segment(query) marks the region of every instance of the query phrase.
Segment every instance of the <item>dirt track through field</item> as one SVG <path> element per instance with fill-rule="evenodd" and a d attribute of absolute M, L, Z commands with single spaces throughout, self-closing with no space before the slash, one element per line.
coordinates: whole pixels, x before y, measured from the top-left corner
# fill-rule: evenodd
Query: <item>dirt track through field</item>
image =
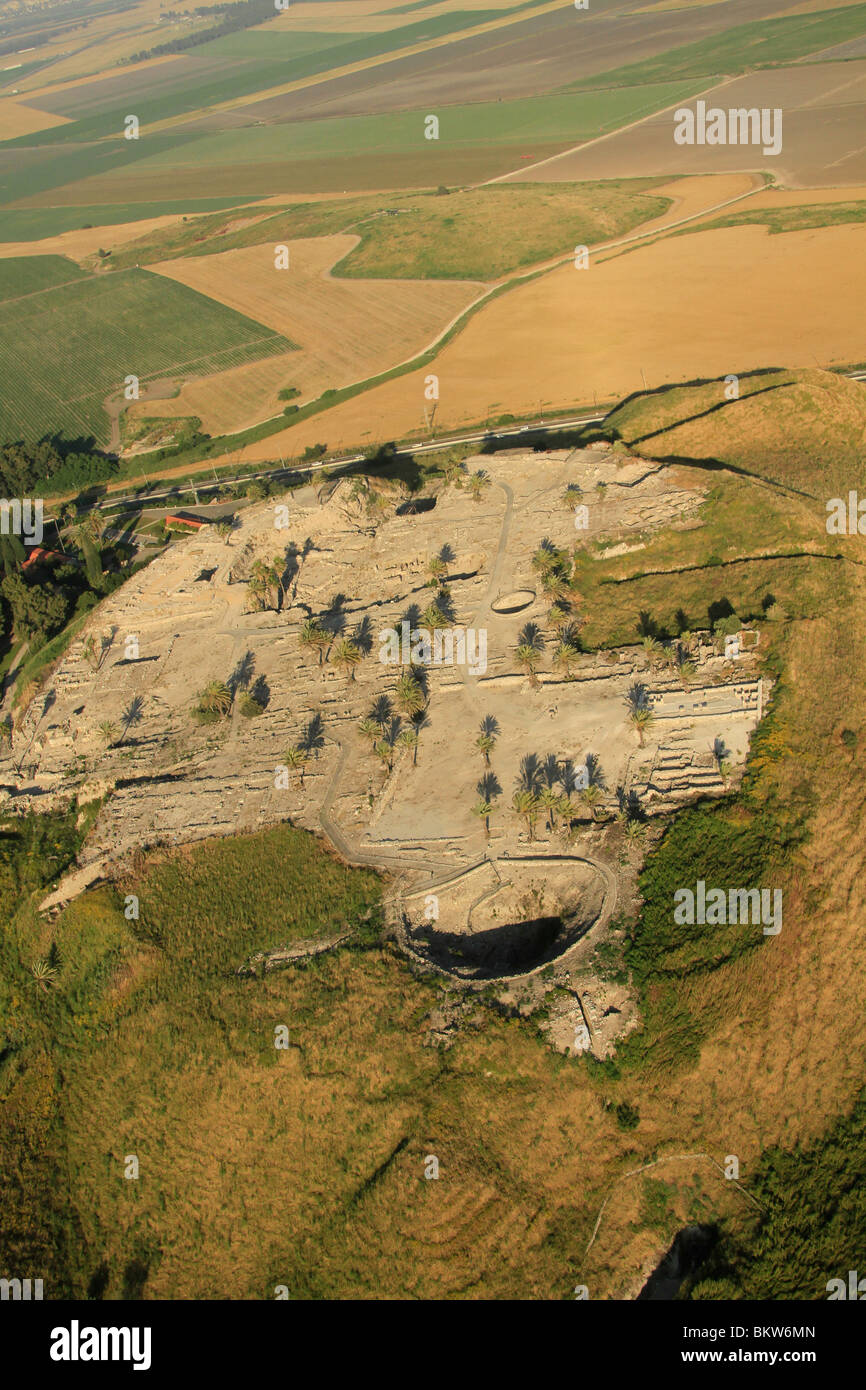
<path fill-rule="evenodd" d="M 770 237 L 763 227 L 750 226 L 671 237 L 600 262 L 583 272 L 566 265 L 486 305 L 430 366 L 386 383 L 296 427 L 231 455 L 239 463 L 293 455 L 322 439 L 333 449 L 401 437 L 424 427 L 424 375 L 435 371 L 440 381 L 439 433 L 497 414 L 538 415 L 547 406 L 567 407 L 576 401 L 607 400 L 670 381 L 727 375 L 767 366 L 844 365 L 862 358 L 861 304 L 866 293 L 866 228 L 849 225 Z"/>
<path fill-rule="evenodd" d="M 391 367 L 421 350 L 485 288 L 482 283 L 470 281 L 352 280 L 333 277 L 330 269 L 358 244 L 358 236 L 343 234 L 289 242 L 289 269 L 276 271 L 272 242 L 198 258 L 182 258 L 157 264 L 150 269 L 187 285 L 270 327 L 274 327 L 302 349 L 260 365 L 251 372 L 242 367 L 212 378 L 189 382 L 174 400 L 135 407 L 133 416 L 198 416 L 210 434 L 235 429 L 277 413 L 282 407 L 276 392 L 291 384 L 300 391 L 299 403 Z"/>

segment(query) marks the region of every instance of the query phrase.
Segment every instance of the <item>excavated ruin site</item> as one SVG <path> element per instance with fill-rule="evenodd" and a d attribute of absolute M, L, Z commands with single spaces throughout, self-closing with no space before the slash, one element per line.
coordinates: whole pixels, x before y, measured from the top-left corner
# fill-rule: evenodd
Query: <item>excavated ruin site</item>
<path fill-rule="evenodd" d="M 624 874 L 596 822 L 628 803 L 648 819 L 702 796 L 723 793 L 743 763 L 768 693 L 748 652 L 726 661 L 705 633 L 691 640 L 695 671 L 688 683 L 651 665 L 642 646 L 579 656 L 568 678 L 553 667 L 550 631 L 535 684 L 519 667 L 514 650 L 527 621 L 543 629 L 550 602 L 530 561 L 544 537 L 566 549 L 605 538 L 622 552 L 652 529 L 695 526 L 703 492 L 677 484 L 677 469 L 624 456 L 605 446 L 577 451 L 504 453 L 466 461 L 469 473 L 482 468 L 490 481 L 476 502 L 465 488 L 436 484 L 417 508 L 393 505 L 375 528 L 356 515 L 349 478 L 319 496 L 312 486 L 247 507 L 225 538 L 212 525 L 176 542 L 105 601 L 19 721 L 0 767 L 4 810 L 43 808 L 67 794 L 106 798 L 76 869 L 47 901 L 58 903 L 126 866 L 134 849 L 247 832 L 287 819 L 325 837 L 347 861 L 379 867 L 393 877 L 398 939 L 415 958 L 465 980 L 526 979 L 553 961 L 579 971 L 614 913 Z M 430 559 L 444 552 L 454 627 L 486 634 L 486 669 L 444 663 L 423 668 L 427 703 L 414 749 L 395 738 L 390 768 L 358 727 L 380 696 L 392 697 L 402 666 L 380 660 L 383 631 L 419 620 L 432 598 Z M 572 798 L 577 829 L 564 836 L 564 817 L 540 812 L 533 827 L 511 805 L 525 758 L 537 762 L 539 788 L 551 766 L 591 770 L 595 804 L 582 802 L 579 777 Z M 563 1047 L 604 1049 L 602 1018 L 626 1013 L 614 987 L 597 984 L 567 1017 Z M 354 637 L 366 654 L 351 671 L 301 643 L 298 633 L 312 617 L 334 638 Z M 247 580 L 257 559 L 276 563 L 284 579 L 278 610 L 253 611 Z M 190 711 L 210 681 L 227 682 L 236 694 L 228 715 L 200 726 Z M 644 684 L 654 717 L 641 746 L 625 696 L 635 681 Z M 561 499 L 568 484 L 581 485 L 589 523 L 582 531 Z M 496 741 L 487 769 L 475 741 L 483 719 L 495 719 Z M 494 780 L 488 821 L 477 813 L 479 780 L 486 771 Z M 307 749 L 302 768 L 286 768 L 286 750 L 300 744 Z M 264 712 L 245 718 L 241 692 L 255 693 Z M 106 644 L 98 670 L 85 643 Z M 726 766 L 712 751 L 719 738 L 726 748 Z M 108 720 L 119 732 L 112 740 L 100 729 Z"/>

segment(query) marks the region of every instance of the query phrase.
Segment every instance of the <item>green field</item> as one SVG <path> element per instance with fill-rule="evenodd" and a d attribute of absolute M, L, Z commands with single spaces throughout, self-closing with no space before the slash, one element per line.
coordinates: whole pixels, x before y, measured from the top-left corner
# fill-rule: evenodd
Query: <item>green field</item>
<path fill-rule="evenodd" d="M 87 273 L 70 260 L 60 256 L 16 257 L 0 259 L 0 302 L 12 301 L 62 285 L 87 278 Z"/>
<path fill-rule="evenodd" d="M 614 180 L 587 184 L 510 184 L 492 185 L 448 194 L 402 194 L 298 204 L 224 236 L 225 218 L 216 217 L 155 233 L 116 251 L 112 261 L 119 265 L 149 264 L 186 255 L 199 256 L 270 242 L 351 232 L 361 237 L 360 244 L 334 269 L 335 276 L 365 278 L 461 278 L 489 280 L 571 251 L 576 243 L 591 245 L 626 233 L 646 220 L 664 214 L 670 200 L 651 194 L 658 180 Z"/>
<path fill-rule="evenodd" d="M 843 8 L 829 9 L 806 15 L 760 21 L 736 27 L 723 34 L 674 48 L 654 58 L 627 65 L 581 81 L 568 90 L 652 83 L 700 76 L 741 74 L 750 68 L 785 64 L 866 33 L 866 4 Z"/>
<path fill-rule="evenodd" d="M 499 11 L 460 11 L 420 21 L 379 34 L 342 36 L 343 42 L 300 54 L 295 58 L 273 57 L 283 45 L 291 48 L 292 35 L 274 36 L 247 31 L 246 41 L 234 35 L 213 43 L 228 43 L 227 57 L 234 42 L 250 42 L 252 53 L 264 55 L 238 61 L 237 66 L 221 68 L 207 58 L 208 45 L 203 45 L 177 63 L 169 86 L 160 91 L 158 99 L 148 99 L 146 90 L 134 91 L 135 74 L 130 75 L 131 90 L 123 100 L 114 86 L 106 87 L 104 95 L 94 94 L 100 110 L 60 127 L 6 142 L 4 147 L 53 145 L 85 142 L 121 135 L 131 96 L 135 96 L 135 111 L 144 129 L 150 123 L 182 115 L 335 68 L 368 60 L 433 38 L 442 38 L 499 17 Z M 69 112 L 73 116 L 82 94 L 71 94 Z M 67 113 L 58 103 L 59 114 Z"/>
<path fill-rule="evenodd" d="M 424 136 L 426 107 L 377 115 L 317 119 L 273 126 L 252 127 L 206 135 L 182 146 L 170 147 L 138 163 L 141 174 L 188 165 L 197 169 L 334 157 L 363 151 L 365 155 L 418 154 L 418 183 L 424 184 L 424 158 L 433 148 L 438 154 L 446 149 L 524 143 L 531 154 L 533 142 L 577 143 L 601 135 L 693 95 L 701 86 L 693 80 L 589 93 L 549 95 L 511 101 L 493 101 L 442 107 L 438 142 L 427 141 Z"/>
<path fill-rule="evenodd" d="M 169 215 L 186 215 L 193 216 L 240 206 L 252 200 L 252 197 L 187 199 L 157 202 L 104 204 L 98 205 L 36 208 L 11 208 L 0 210 L 0 242 L 33 241 L 90 226 L 117 225 Z"/>
<path fill-rule="evenodd" d="M 73 439 L 93 435 L 98 443 L 108 442 L 108 421 L 101 404 L 106 396 L 121 387 L 128 373 L 144 380 L 176 374 L 204 375 L 289 350 L 293 345 L 275 332 L 171 280 L 136 270 L 83 277 L 30 298 L 0 305 L 0 368 L 6 389 L 0 405 L 0 439 L 35 438 L 56 432 Z"/>

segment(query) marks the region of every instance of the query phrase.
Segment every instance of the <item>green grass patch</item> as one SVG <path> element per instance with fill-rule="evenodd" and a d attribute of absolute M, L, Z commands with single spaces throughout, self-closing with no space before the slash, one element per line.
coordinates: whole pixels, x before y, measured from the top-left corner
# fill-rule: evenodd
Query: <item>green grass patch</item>
<path fill-rule="evenodd" d="M 62 285 L 87 278 L 87 274 L 71 261 L 61 256 L 37 256 L 0 259 L 0 302 L 12 301 Z"/>
<path fill-rule="evenodd" d="M 150 236 L 117 251 L 112 262 L 120 266 L 152 263 L 168 258 L 205 255 L 252 245 L 350 232 L 360 237 L 360 244 L 333 269 L 336 276 L 360 278 L 464 278 L 489 280 L 572 251 L 575 244 L 593 244 L 627 234 L 644 221 L 664 214 L 671 200 L 652 194 L 658 179 L 602 181 L 582 184 L 494 185 L 450 193 L 392 194 L 348 200 L 328 200 L 291 206 L 249 226 L 224 235 L 225 218 L 216 217 Z"/>
<path fill-rule="evenodd" d="M 108 420 L 101 405 L 106 395 L 122 387 L 126 375 L 135 374 L 141 382 L 174 374 L 205 375 L 283 352 L 294 346 L 279 334 L 174 281 L 140 270 L 86 277 L 21 302 L 0 306 L 0 368 L 8 388 L 0 405 L 0 437 L 35 439 L 53 431 L 72 438 L 93 436 L 99 444 L 108 442 Z"/>
<path fill-rule="evenodd" d="M 849 1292 L 849 1271 L 858 1270 L 855 1280 L 863 1276 L 863 1252 L 866 1241 L 866 1190 L 861 1179 L 866 1163 L 866 1093 L 862 1091 L 850 1113 L 836 1120 L 819 1140 L 792 1150 L 775 1147 L 764 1152 L 746 1186 L 765 1210 L 751 1213 L 745 1221 L 725 1224 L 717 1245 L 698 1273 L 679 1295 L 694 1300 L 747 1300 L 751 1301 L 824 1300 L 841 1292 L 830 1280 L 842 1280 L 842 1298 L 862 1297 L 859 1291 Z"/>
<path fill-rule="evenodd" d="M 168 215 L 198 215 L 241 206 L 253 200 L 249 197 L 188 199 L 157 202 L 127 203 L 36 208 L 7 208 L 0 211 L 0 241 L 11 242 L 37 240 L 88 227 L 125 224 Z"/>
<path fill-rule="evenodd" d="M 136 890 L 140 899 L 139 935 L 162 951 L 170 962 L 201 978 L 238 969 L 250 955 L 309 938 L 337 934 L 372 912 L 379 899 L 379 877 L 371 871 L 351 869 L 323 851 L 314 837 L 285 823 L 252 836 L 242 836 L 201 844 L 189 852 L 171 854 L 152 868 Z"/>
<path fill-rule="evenodd" d="M 697 76 L 737 75 L 751 68 L 783 65 L 866 33 L 866 5 L 824 10 L 810 14 L 759 21 L 734 27 L 726 32 L 674 48 L 657 56 L 586 78 L 565 89 L 571 91 L 612 86 L 626 86 L 668 81 Z"/>

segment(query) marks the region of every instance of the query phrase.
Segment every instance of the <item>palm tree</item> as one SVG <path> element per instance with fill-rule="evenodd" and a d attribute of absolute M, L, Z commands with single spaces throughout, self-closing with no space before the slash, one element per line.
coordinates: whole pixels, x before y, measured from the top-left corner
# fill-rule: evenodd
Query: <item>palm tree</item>
<path fill-rule="evenodd" d="M 485 839 L 489 841 L 490 835 L 489 817 L 493 813 L 494 807 L 492 802 L 481 797 L 475 804 L 472 809 L 473 814 L 484 820 L 484 825 Z"/>
<path fill-rule="evenodd" d="M 474 743 L 484 757 L 485 766 L 490 766 L 490 755 L 496 744 L 496 739 L 492 734 L 485 732 L 481 732 Z"/>
<path fill-rule="evenodd" d="M 654 716 L 649 706 L 632 706 L 629 711 L 629 719 L 638 734 L 639 746 L 644 747 L 644 734 L 654 722 Z"/>
<path fill-rule="evenodd" d="M 674 661 L 681 681 L 684 687 L 688 685 L 689 680 L 696 674 L 697 666 L 686 647 L 677 642 L 674 655 Z"/>
<path fill-rule="evenodd" d="M 486 473 L 481 470 L 477 470 L 468 478 L 467 487 L 470 495 L 473 501 L 479 502 L 487 488 L 490 486 L 490 480 Z"/>
<path fill-rule="evenodd" d="M 417 756 L 417 748 L 419 740 L 419 734 L 417 728 L 412 725 L 408 725 L 400 731 L 397 741 L 403 748 L 413 748 L 413 766 L 416 766 Z"/>
<path fill-rule="evenodd" d="M 111 721 L 107 720 L 100 723 L 98 726 L 99 731 L 109 746 L 112 744 L 117 735 L 117 725 Z"/>
<path fill-rule="evenodd" d="M 298 786 L 302 788 L 304 779 L 305 767 L 307 756 L 305 750 L 298 745 L 294 745 L 288 749 L 284 755 L 284 759 L 286 767 L 294 771 L 297 777 L 299 772 Z"/>
<path fill-rule="evenodd" d="M 546 618 L 547 625 L 561 636 L 563 629 L 571 623 L 572 617 L 570 604 L 565 597 L 557 597 L 551 605 Z"/>
<path fill-rule="evenodd" d="M 348 671 L 351 680 L 355 681 L 355 667 L 362 661 L 362 654 L 354 642 L 346 638 L 342 638 L 336 644 L 332 657 L 334 665 L 343 670 L 344 673 Z"/>
<path fill-rule="evenodd" d="M 381 725 L 374 718 L 367 716 L 360 721 L 358 727 L 361 733 L 370 740 L 371 747 L 377 741 L 381 734 Z"/>
<path fill-rule="evenodd" d="M 516 791 L 513 796 L 512 805 L 516 814 L 525 820 L 528 828 L 530 843 L 533 839 L 535 822 L 539 808 L 539 798 L 535 792 L 524 788 Z"/>
<path fill-rule="evenodd" d="M 712 751 L 720 775 L 727 784 L 729 778 L 731 767 L 730 751 L 727 747 L 723 737 L 717 736 L 714 740 Z"/>
<path fill-rule="evenodd" d="M 207 684 L 198 697 L 198 708 L 204 713 L 215 713 L 221 717 L 225 717 L 231 710 L 233 699 L 231 691 L 226 683 L 218 680 L 213 680 Z"/>
<path fill-rule="evenodd" d="M 430 604 L 424 611 L 422 615 L 422 620 L 423 624 L 428 630 L 432 631 L 445 628 L 449 626 L 449 618 L 443 611 L 438 600 Z"/>
<path fill-rule="evenodd" d="M 553 659 L 554 663 L 564 671 L 567 681 L 572 678 L 571 668 L 580 656 L 580 652 L 569 641 L 561 641 L 554 652 Z"/>
<path fill-rule="evenodd" d="M 123 730 L 119 741 L 118 746 L 123 743 L 130 728 L 138 725 L 141 721 L 143 714 L 143 702 L 140 696 L 135 696 L 131 701 L 122 715 Z"/>
<path fill-rule="evenodd" d="M 537 688 L 540 684 L 537 678 L 537 670 L 539 662 L 539 655 L 537 651 L 527 644 L 519 644 L 515 651 L 515 658 L 529 679 L 531 688 Z"/>
<path fill-rule="evenodd" d="M 563 573 L 557 569 L 549 569 L 541 574 L 541 586 L 544 592 L 553 600 L 560 600 L 567 599 L 569 591 L 567 580 Z"/>
<path fill-rule="evenodd" d="M 374 744 L 374 751 L 386 766 L 389 775 L 393 767 L 393 746 L 389 739 L 385 738 Z"/>
<path fill-rule="evenodd" d="M 551 785 L 543 788 L 538 798 L 540 806 L 544 808 L 547 814 L 547 829 L 551 831 L 555 830 L 555 814 L 560 809 L 562 797 Z"/>
<path fill-rule="evenodd" d="M 268 591 L 266 583 L 260 575 L 252 575 L 247 582 L 247 595 L 254 601 L 252 609 L 244 610 L 256 612 L 264 610 L 267 606 Z"/>
<path fill-rule="evenodd" d="M 426 699 L 422 688 L 415 673 L 410 669 L 403 672 L 399 678 L 394 693 L 395 702 L 400 710 L 405 714 L 410 717 L 422 711 L 426 704 Z"/>
<path fill-rule="evenodd" d="M 536 674 L 544 644 L 543 635 L 534 623 L 527 623 L 519 635 L 518 645 L 515 651 L 515 658 L 528 677 L 531 688 L 537 688 L 540 684 Z"/>
<path fill-rule="evenodd" d="M 375 722 L 378 727 L 380 732 L 385 729 L 392 717 L 392 707 L 390 697 L 386 694 L 382 694 L 374 700 L 369 717 Z"/>
<path fill-rule="evenodd" d="M 572 510 L 579 504 L 583 494 L 580 486 L 575 483 L 571 483 L 566 488 L 561 498 L 561 506 L 566 510 Z"/>
<path fill-rule="evenodd" d="M 54 984 L 58 973 L 55 967 L 51 965 L 47 959 L 41 958 L 33 963 L 30 969 L 37 986 L 47 993 L 50 985 Z"/>
<path fill-rule="evenodd" d="M 589 810 L 594 820 L 596 818 L 597 810 L 602 798 L 602 793 L 600 788 L 595 783 L 590 783 L 587 787 L 583 788 L 580 793 L 580 800 Z"/>
<path fill-rule="evenodd" d="M 425 708 L 411 715 L 411 723 L 419 741 L 422 730 L 430 726 L 428 720 Z M 417 740 L 413 757 L 413 766 L 417 759 Z"/>
<path fill-rule="evenodd" d="M 434 584 L 438 587 L 447 575 L 447 567 L 441 555 L 436 555 L 428 562 L 428 573 Z"/>
<path fill-rule="evenodd" d="M 321 667 L 323 663 L 324 650 L 330 645 L 330 635 L 314 619 L 308 619 L 302 626 L 299 633 L 299 641 L 302 647 L 318 651 L 318 663 Z"/>
<path fill-rule="evenodd" d="M 216 522 L 215 527 L 216 533 L 227 545 L 233 529 L 233 524 L 231 520 L 225 518 Z"/>
<path fill-rule="evenodd" d="M 282 591 L 280 571 L 276 564 L 262 559 L 256 559 L 251 568 L 251 577 L 248 584 L 249 591 L 255 594 L 261 601 L 263 607 L 274 607 L 273 596 L 275 592 L 279 595 Z"/>
<path fill-rule="evenodd" d="M 446 487 L 453 484 L 459 488 L 462 486 L 462 476 L 465 472 L 465 465 L 459 460 L 452 456 L 446 455 L 440 465 Z"/>
<path fill-rule="evenodd" d="M 650 634 L 643 636 L 642 643 L 643 649 L 649 660 L 651 666 L 657 666 L 664 657 L 664 648 L 657 638 Z"/>

